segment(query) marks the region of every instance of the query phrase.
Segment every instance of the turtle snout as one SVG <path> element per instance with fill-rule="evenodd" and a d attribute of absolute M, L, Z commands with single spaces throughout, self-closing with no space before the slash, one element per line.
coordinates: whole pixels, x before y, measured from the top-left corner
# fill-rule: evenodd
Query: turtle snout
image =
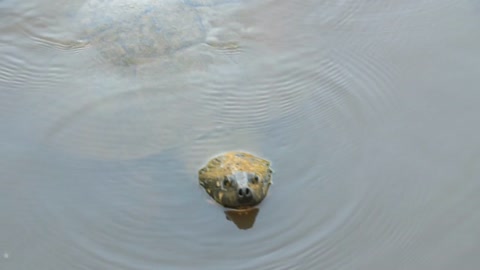
<path fill-rule="evenodd" d="M 239 189 L 238 187 L 237 194 L 239 199 L 242 200 L 248 201 L 252 199 L 253 197 L 251 189 L 248 187 L 240 187 Z"/>

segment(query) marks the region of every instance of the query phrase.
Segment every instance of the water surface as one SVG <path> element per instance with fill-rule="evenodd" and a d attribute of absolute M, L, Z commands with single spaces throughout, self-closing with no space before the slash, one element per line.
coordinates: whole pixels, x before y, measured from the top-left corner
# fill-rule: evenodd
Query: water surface
<path fill-rule="evenodd" d="M 419 269 L 476 269 L 480 264 L 480 214 L 475 207 L 480 204 L 480 130 L 478 126 L 480 71 L 479 5 L 473 0 L 339 1 L 267 1 L 215 0 L 163 1 L 155 5 L 145 1 L 22 1 L 0 1 L 0 188 L 0 269 Z M 275 171 L 269 196 L 260 206 L 252 227 L 245 231 L 227 219 L 223 208 L 210 202 L 197 181 L 197 171 L 210 157 L 228 150 L 245 150 L 271 160 Z"/>

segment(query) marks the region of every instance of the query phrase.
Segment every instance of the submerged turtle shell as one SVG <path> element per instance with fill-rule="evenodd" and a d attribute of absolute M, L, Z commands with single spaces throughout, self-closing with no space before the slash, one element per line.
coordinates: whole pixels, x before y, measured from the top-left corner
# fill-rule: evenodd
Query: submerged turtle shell
<path fill-rule="evenodd" d="M 108 1 L 98 0 L 88 0 L 79 12 L 80 21 L 87 38 L 99 51 L 102 56 L 112 63 L 126 65 L 146 60 L 150 58 L 167 54 L 203 41 L 206 37 L 202 22 L 199 17 L 196 8 L 181 1 L 170 0 L 166 1 L 128 0 L 112 0 Z"/>
<path fill-rule="evenodd" d="M 164 0 L 160 1 L 140 0 L 87 0 L 86 4 L 82 6 L 77 15 L 82 37 L 96 49 L 104 60 L 116 65 L 127 66 L 140 64 L 164 57 L 169 57 L 177 51 L 186 49 L 195 45 L 205 44 L 207 37 L 207 29 L 211 28 L 210 21 L 215 15 L 226 13 L 221 11 L 237 4 L 237 1 L 227 0 L 220 1 L 184 0 Z M 222 6 L 222 10 L 217 9 Z"/>
<path fill-rule="evenodd" d="M 244 152 L 229 152 L 216 157 L 209 161 L 206 166 L 199 170 L 199 183 L 212 198 L 218 203 L 229 208 L 248 208 L 257 205 L 266 197 L 271 181 L 272 170 L 270 168 L 270 162 L 266 160 Z M 251 175 L 249 181 L 245 182 L 248 187 L 250 197 L 248 201 L 242 201 L 241 192 L 239 197 L 239 185 L 236 184 L 235 175 Z"/>

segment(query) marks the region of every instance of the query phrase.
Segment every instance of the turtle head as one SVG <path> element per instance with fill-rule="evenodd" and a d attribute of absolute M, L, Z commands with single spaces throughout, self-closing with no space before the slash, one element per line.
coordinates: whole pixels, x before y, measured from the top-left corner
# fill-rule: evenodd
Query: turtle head
<path fill-rule="evenodd" d="M 238 171 L 230 175 L 226 176 L 221 180 L 220 188 L 216 200 L 223 205 L 230 208 L 246 208 L 254 206 L 260 203 L 266 196 L 270 183 L 270 179 L 266 179 L 261 176 L 251 172 Z"/>

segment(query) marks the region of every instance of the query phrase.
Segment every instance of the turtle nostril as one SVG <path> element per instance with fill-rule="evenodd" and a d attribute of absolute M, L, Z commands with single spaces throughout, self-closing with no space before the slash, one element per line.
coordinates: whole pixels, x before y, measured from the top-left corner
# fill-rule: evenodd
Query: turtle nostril
<path fill-rule="evenodd" d="M 243 187 L 245 188 L 239 188 L 237 192 L 238 193 L 238 197 L 241 198 L 251 198 L 252 196 L 252 191 L 247 187 Z"/>

